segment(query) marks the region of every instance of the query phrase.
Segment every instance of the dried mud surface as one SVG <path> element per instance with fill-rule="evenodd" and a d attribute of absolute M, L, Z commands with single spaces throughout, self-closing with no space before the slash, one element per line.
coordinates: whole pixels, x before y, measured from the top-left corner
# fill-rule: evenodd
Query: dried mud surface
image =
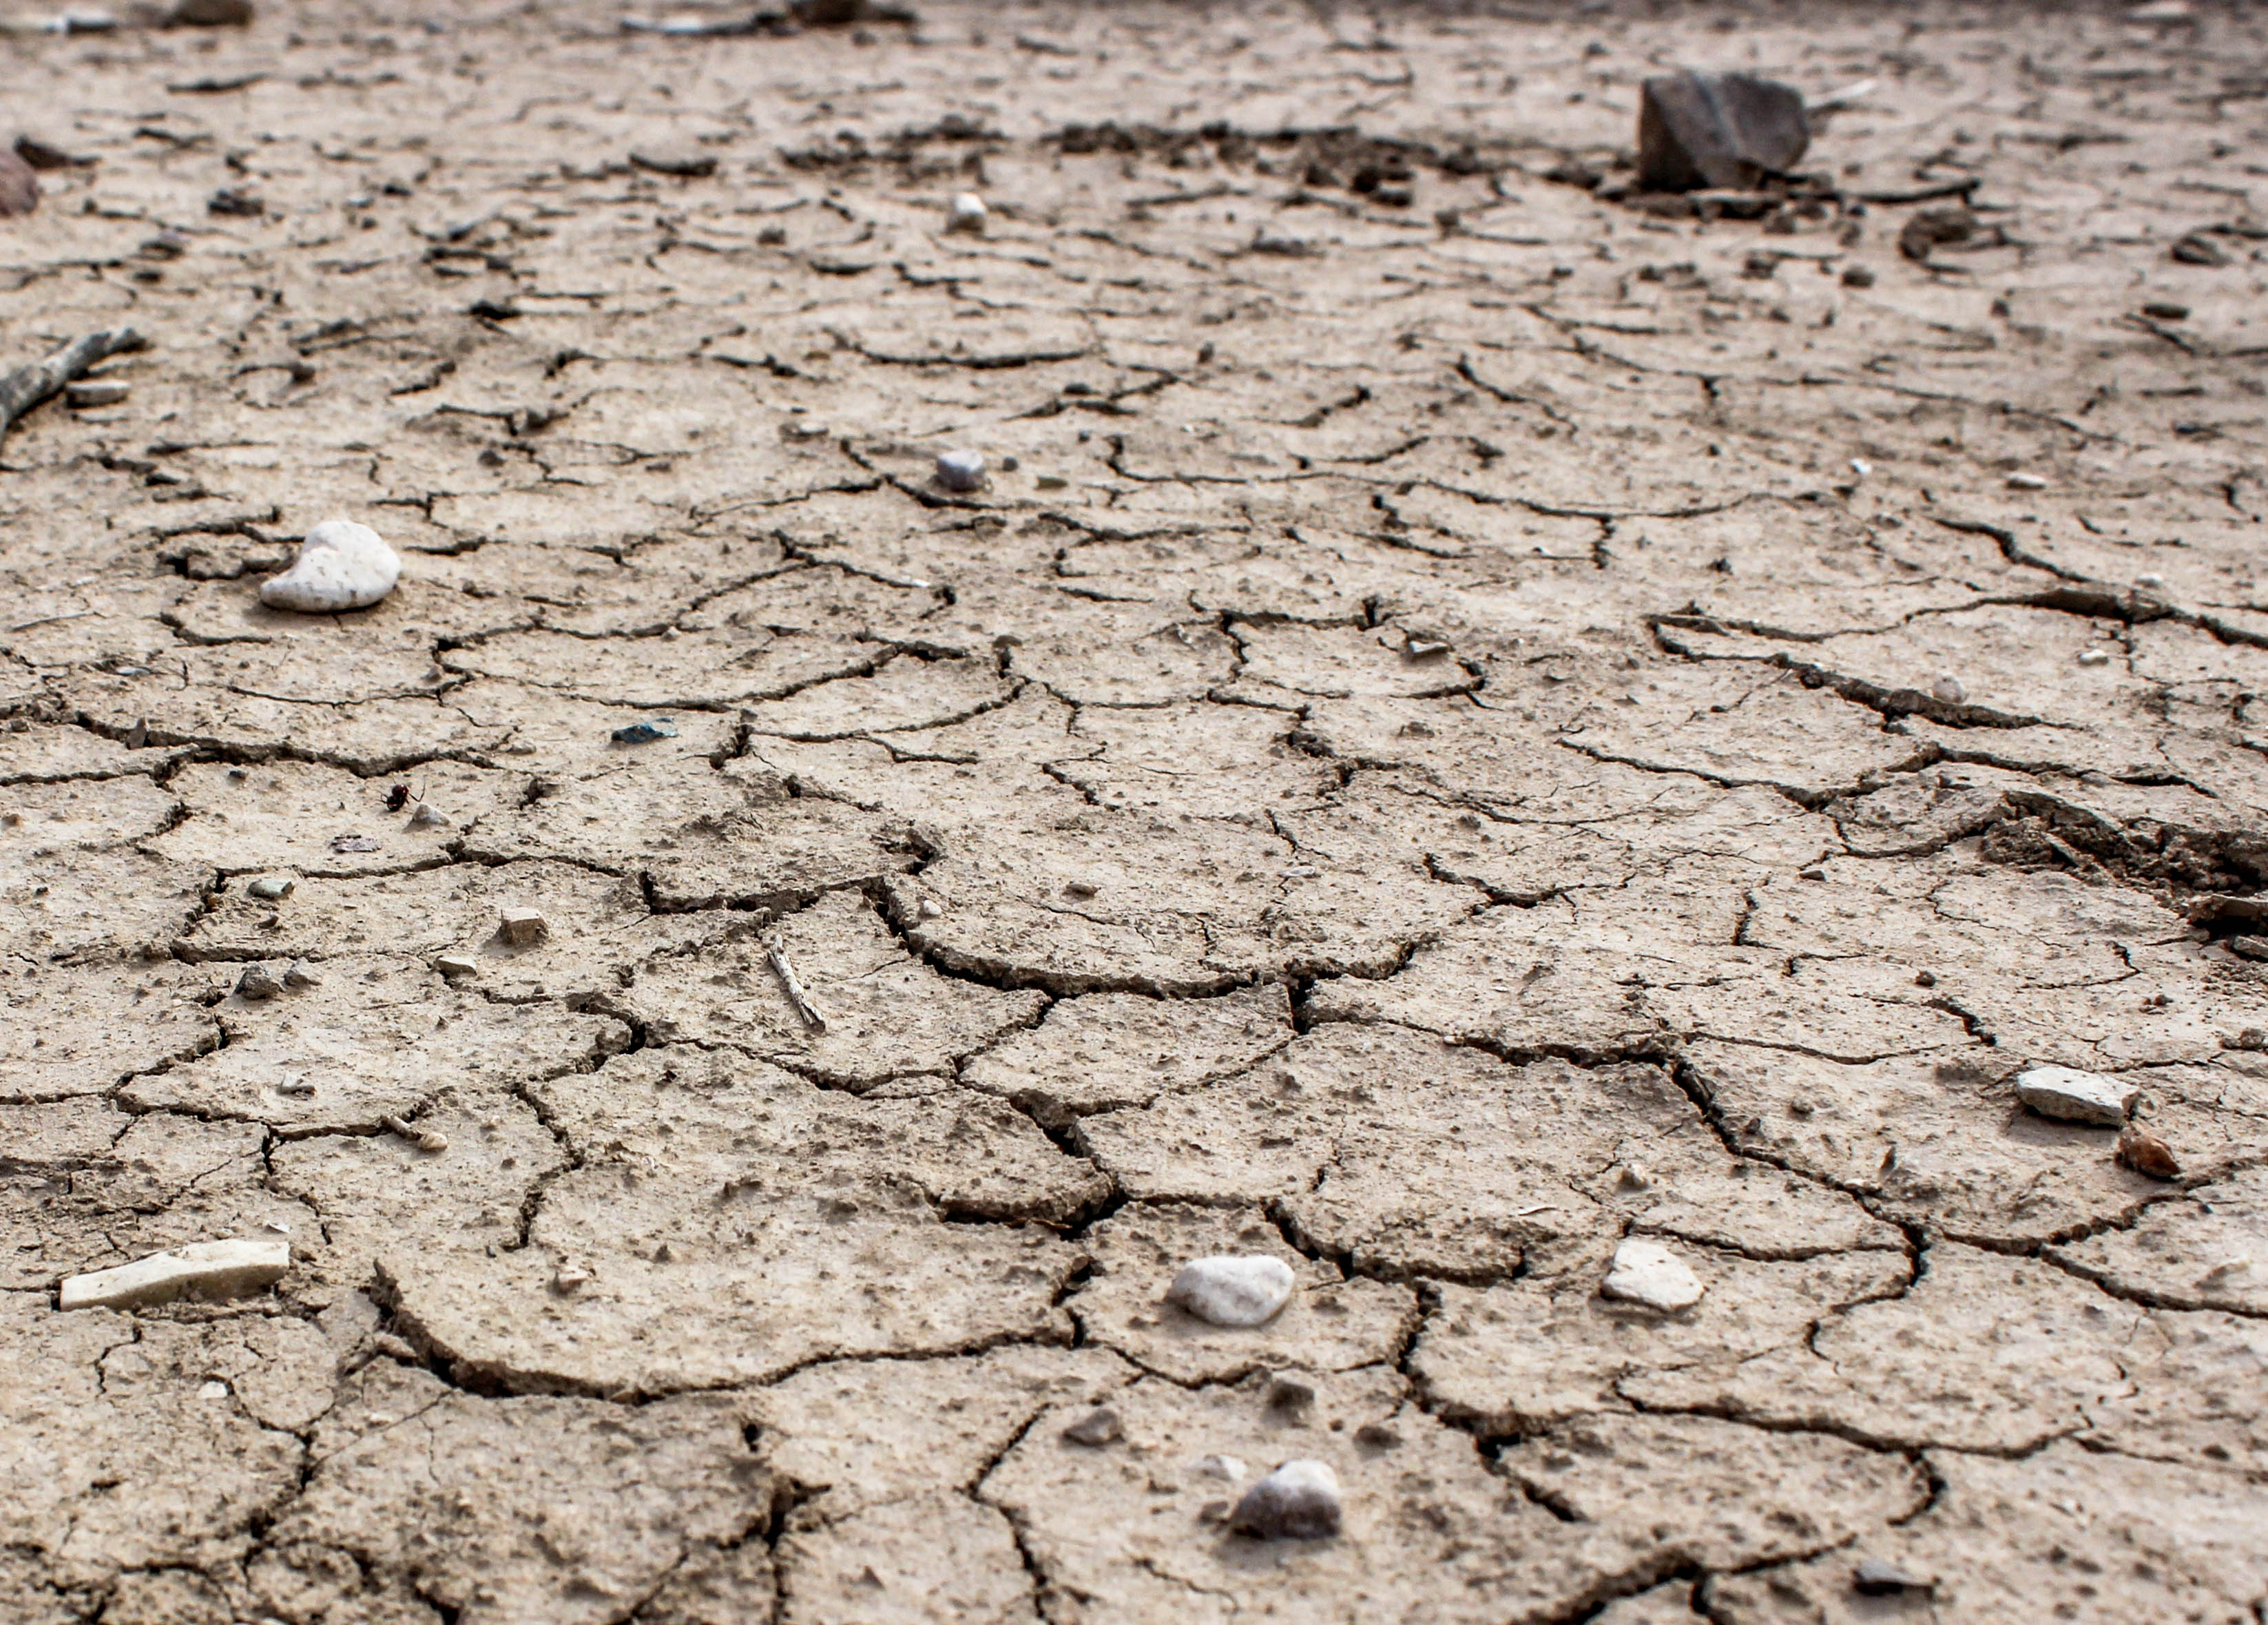
<path fill-rule="evenodd" d="M 124 402 L 40 408 L 0 448 L 0 1616 L 36 1625 L 1196 1621 L 2250 1622 L 2268 1612 L 2268 971 L 2243 953 L 2268 911 L 2264 19 L 1941 7 L 1387 9 L 924 4 L 920 20 L 712 39 L 628 33 L 597 4 L 386 11 L 326 0 L 223 29 L 11 39 L 11 114 L 83 165 L 46 172 L 40 212 L 6 224 L 0 344 L 11 364 L 122 322 L 153 343 L 105 367 Z M 1680 217 L 1612 196 L 1643 76 L 1675 62 L 1880 88 L 1824 124 L 1810 158 L 1841 196 L 1764 219 Z M 272 1226 L 291 1239 L 283 1282 L 230 1302 L 60 1312 L 63 1276 Z M 257 584 L 331 515 L 376 526 L 406 561 L 390 599 L 332 619 L 264 610 Z M 2012 1076 L 2036 1062 L 2123 1074 L 2183 1171 L 2157 1181 L 2116 1161 L 2113 1134 L 2020 1107 Z M 1292 1457 L 1328 1461 L 1346 1491 L 1340 1539 L 1263 1544 L 1226 1531 L 1237 1485 Z M 1300 1291 L 1268 1326 L 1211 1328 L 1163 1302 L 1181 1262 L 1224 1250 L 1284 1259 Z M 1667 1313 L 1601 1291 L 1629 1237 L 1668 1246 L 1705 1291 Z M 1977 231 L 1912 258 L 1907 223 L 1968 196 Z M 931 458 L 968 446 L 990 460 L 984 490 L 943 491 Z M 771 940 L 828 1021 L 813 1032 L 772 971 Z M 992 205 L 981 236 L 942 229 L 961 189 Z M 239 975 L 313 971 L 263 1001 Z M 1917 1583 L 1862 1594 L 1868 1560 Z M 1101 1404 L 1117 1437 L 1066 1438 Z"/>

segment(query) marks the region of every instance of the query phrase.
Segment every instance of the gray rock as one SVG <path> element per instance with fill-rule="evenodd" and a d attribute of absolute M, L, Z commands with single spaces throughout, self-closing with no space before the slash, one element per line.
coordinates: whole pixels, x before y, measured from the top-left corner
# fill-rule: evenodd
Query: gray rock
<path fill-rule="evenodd" d="M 296 879 L 289 876 L 261 876 L 247 883 L 247 894 L 254 898 L 263 900 L 278 900 L 289 895 L 296 886 Z"/>
<path fill-rule="evenodd" d="M 2135 1084 L 2117 1077 L 2058 1066 L 2042 1066 L 2020 1073 L 2015 1079 L 2017 1097 L 2021 1104 L 2042 1115 L 2061 1120 L 2110 1126 L 2120 1126 L 2131 1114 L 2139 1090 Z"/>
<path fill-rule="evenodd" d="M 250 1001 L 266 1001 L 276 997 L 283 990 L 282 984 L 263 963 L 254 963 L 247 966 L 236 982 L 234 991 L 237 997 Z"/>
<path fill-rule="evenodd" d="M 1258 1539 L 1324 1539 L 1338 1535 L 1342 1522 L 1341 1492 L 1336 1475 L 1329 1465 L 1314 1459 L 1297 1459 L 1286 1462 L 1254 1485 L 1237 1503 L 1229 1519 L 1232 1530 Z"/>
<path fill-rule="evenodd" d="M 1768 176 L 1787 173 L 1808 148 L 1809 131 L 1802 96 L 1788 86 L 1743 73 L 1709 74 L 1684 71 L 1644 81 L 1638 129 L 1638 181 L 1649 191 L 1682 192 L 1704 188 L 1745 189 Z"/>
<path fill-rule="evenodd" d="M 1245 1327 L 1261 1326 L 1280 1312 L 1298 1285 L 1291 1267 L 1279 1259 L 1265 1255 L 1219 1255 L 1193 1260 L 1178 1273 L 1167 1293 L 1167 1301 L 1198 1318 L 1219 1326 Z"/>
<path fill-rule="evenodd" d="M 1062 1437 L 1071 1443 L 1089 1447 L 1099 1447 L 1118 1440 L 1123 1435 L 1123 1425 L 1117 1413 L 1107 1407 L 1099 1407 L 1080 1420 L 1064 1429 Z"/>
<path fill-rule="evenodd" d="M 985 484 L 986 468 L 983 454 L 971 450 L 961 450 L 939 454 L 934 462 L 937 481 L 947 490 L 958 491 L 974 491 Z"/>
<path fill-rule="evenodd" d="M 305 960 L 292 962 L 284 972 L 282 979 L 286 988 L 303 989 L 320 986 L 323 979 L 321 974 Z"/>
<path fill-rule="evenodd" d="M 540 911 L 527 908 L 510 908 L 501 911 L 499 934 L 507 944 L 516 947 L 527 947 L 541 942 L 548 934 L 548 924 Z"/>

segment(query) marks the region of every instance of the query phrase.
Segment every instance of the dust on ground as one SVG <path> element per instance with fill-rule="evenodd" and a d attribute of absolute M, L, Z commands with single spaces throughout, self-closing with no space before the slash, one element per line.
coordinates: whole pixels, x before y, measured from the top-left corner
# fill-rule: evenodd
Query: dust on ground
<path fill-rule="evenodd" d="M 102 368 L 125 401 L 40 409 L 4 441 L 1 730 L 1 1614 L 40 1625 L 816 1621 L 2256 1621 L 2268 1595 L 2268 1067 L 2264 400 L 2262 18 L 1922 6 L 1471 13 L 1264 5 L 974 7 L 928 0 L 919 21 L 711 38 L 624 32 L 612 6 L 269 4 L 252 27 L 13 38 L 11 114 L 66 158 L 5 247 L 8 364 L 125 322 L 152 343 Z M 1877 88 L 1821 129 L 1808 195 L 1714 219 L 1622 197 L 1639 78 L 1678 63 Z M 193 1241 L 286 1236 L 291 1266 L 272 1291 L 132 1311 L 57 1309 L 59 1281 Z M 382 606 L 332 619 L 263 610 L 257 583 L 328 517 L 375 526 L 406 559 Z M 2183 1171 L 2160 1181 L 2117 1160 L 2117 1132 L 2021 1107 L 2014 1075 L 2045 1063 L 2118 1075 Z M 1338 1540 L 1260 1543 L 1223 1523 L 1243 1488 L 1286 1459 L 1327 1462 L 1344 1491 Z M 1163 1302 L 1184 1260 L 1275 1254 L 1299 1289 L 1264 1327 L 1211 1328 Z M 1626 1240 L 1665 1247 L 1702 1294 L 1681 1311 L 1602 1295 Z M 946 491 L 931 460 L 968 447 L 990 462 L 984 490 Z M 990 203 L 981 235 L 943 229 L 959 191 Z M 798 1015 L 776 948 L 827 1025 Z"/>

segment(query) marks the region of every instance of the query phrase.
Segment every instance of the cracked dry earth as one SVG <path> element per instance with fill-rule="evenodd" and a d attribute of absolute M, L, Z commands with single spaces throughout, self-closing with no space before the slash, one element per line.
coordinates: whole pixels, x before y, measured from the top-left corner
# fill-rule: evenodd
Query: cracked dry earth
<path fill-rule="evenodd" d="M 5 71 L 24 127 L 85 159 L 7 231 L 6 354 L 130 321 L 152 348 L 107 366 L 124 403 L 34 413 L 5 442 L 0 865 L 0 1617 L 42 1625 L 1152 1621 L 2257 1621 L 2268 1593 L 2268 998 L 2247 947 L 2268 909 L 2268 587 L 2263 587 L 2262 18 L 1891 7 L 1513 14 L 929 4 L 918 24 L 727 39 L 624 35 L 608 8 L 306 4 L 234 30 L 16 39 Z M 1657 215 L 1564 179 L 1629 144 L 1638 78 L 1679 61 L 1881 87 L 1814 144 L 1843 200 L 1771 222 Z M 130 1311 L 56 1307 L 63 1276 L 278 1226 L 292 1265 L 271 1290 Z M 390 599 L 335 619 L 262 609 L 257 584 L 334 514 L 375 525 L 406 560 Z M 1340 1539 L 1264 1543 L 1226 1532 L 1229 1459 L 1326 1461 L 1345 1490 Z M 2183 1171 L 2158 1182 L 2114 1160 L 2114 1134 L 2020 1108 L 2013 1075 L 2041 1062 L 2121 1075 Z M 1223 1251 L 1279 1256 L 1300 1289 L 1264 1327 L 1210 1328 L 1163 1302 L 1180 1262 Z M 1666 1245 L 1705 1290 L 1675 1313 L 1601 1295 L 1625 1237 Z M 1919 263 L 1897 248 L 1911 193 L 1972 180 L 1983 231 Z M 991 461 L 986 490 L 945 493 L 929 460 L 967 446 Z M 239 974 L 298 959 L 320 980 L 247 1001 Z M 812 1034 L 770 966 L 774 935 L 828 1023 Z M 960 189 L 990 199 L 984 234 L 941 230 Z M 540 909 L 547 939 L 508 944 L 504 909 Z M 1120 1438 L 1064 1437 L 1102 1403 Z M 1918 1583 L 1862 1595 L 1862 1561 Z"/>

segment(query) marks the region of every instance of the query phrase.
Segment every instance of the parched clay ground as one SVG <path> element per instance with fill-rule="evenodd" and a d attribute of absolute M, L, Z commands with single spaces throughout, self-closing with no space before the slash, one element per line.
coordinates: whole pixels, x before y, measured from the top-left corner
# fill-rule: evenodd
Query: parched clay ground
<path fill-rule="evenodd" d="M 2267 646 L 2263 18 L 1902 6 L 1486 16 L 1278 6 L 925 5 L 919 24 L 715 40 L 621 34 L 610 6 L 309 4 L 249 28 L 9 40 L 10 118 L 93 166 L 48 173 L 40 212 L 5 225 L 4 361 L 124 321 L 149 336 L 118 406 L 40 409 L 0 447 L 0 1617 L 40 1625 L 953 1621 L 2257 1621 L 2268 1598 L 2268 985 L 2241 949 L 2268 912 Z M 1567 180 L 1630 144 L 1638 78 L 1675 62 L 1881 87 L 1822 130 L 1812 160 L 1852 198 L 1977 179 L 1981 233 L 1923 264 L 1897 248 L 1913 203 L 1716 222 L 1649 214 Z M 60 1311 L 64 1275 L 279 1226 L 293 1266 L 274 1289 L 220 1304 Z M 328 516 L 375 525 L 407 560 L 382 607 L 329 621 L 262 610 L 256 584 Z M 2011 1075 L 2040 1061 L 2125 1075 L 2184 1171 L 2165 1184 L 2116 1163 L 2113 1134 L 2021 1110 Z M 1326 1460 L 1346 1491 L 1342 1539 L 1263 1545 L 1225 1532 L 1234 1459 Z M 1208 1329 L 1161 1302 L 1180 1261 L 1223 1250 L 1282 1256 L 1303 1287 L 1264 1329 Z M 1668 1315 L 1600 1295 L 1609 1256 L 1630 1236 L 1668 1245 L 1707 1290 Z M 830 1025 L 806 1030 L 764 957 L 774 931 Z M 968 446 L 993 462 L 988 491 L 942 492 L 929 459 Z M 231 993 L 248 961 L 320 977 L 263 1002 Z M 941 231 L 959 189 L 991 200 L 985 236 Z M 549 940 L 507 946 L 503 908 L 540 908 Z M 1861 1596 L 1862 1560 L 1931 1584 Z M 625 746 L 612 730 L 661 714 L 675 737 Z M 1100 1402 L 1123 1437 L 1064 1438 Z"/>

